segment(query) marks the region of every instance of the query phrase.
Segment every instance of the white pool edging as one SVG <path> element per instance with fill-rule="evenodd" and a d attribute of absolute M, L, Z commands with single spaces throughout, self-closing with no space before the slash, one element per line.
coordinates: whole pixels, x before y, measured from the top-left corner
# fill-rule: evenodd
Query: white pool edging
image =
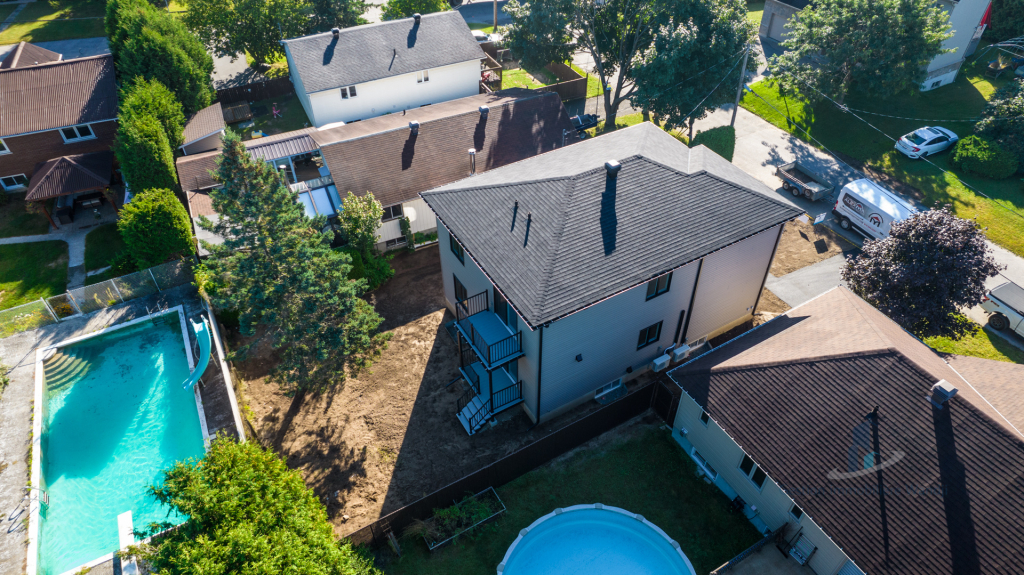
<path fill-rule="evenodd" d="M 97 336 L 144 322 L 171 313 L 178 313 L 181 325 L 185 349 L 190 371 L 195 368 L 195 361 L 192 355 L 186 324 L 184 306 L 179 305 L 168 309 L 46 346 L 36 350 L 34 403 L 33 410 L 32 441 L 31 446 L 33 459 L 30 477 L 29 504 L 30 512 L 26 567 L 26 575 L 38 575 L 38 542 L 40 502 L 39 495 L 42 491 L 41 478 L 41 465 L 42 453 L 40 445 L 42 417 L 44 363 L 56 350 Z M 197 386 L 194 391 L 204 443 L 204 448 L 208 450 L 210 442 L 204 411 Z M 112 552 L 67 571 L 61 575 L 72 575 L 79 572 L 84 568 L 91 568 L 114 558 Z M 37 494 L 35 500 L 31 499 L 33 493 Z"/>
<path fill-rule="evenodd" d="M 659 527 L 642 516 L 617 507 L 607 506 L 600 503 L 593 504 L 583 504 L 557 509 L 539 518 L 522 530 L 510 546 L 497 569 L 497 575 L 503 575 L 506 566 L 517 546 L 529 533 L 543 523 L 551 518 L 576 511 L 589 510 L 601 510 L 620 514 L 641 522 L 663 538 L 674 548 L 686 565 L 692 575 L 696 573 L 689 559 L 683 552 L 679 543 L 671 538 Z"/>

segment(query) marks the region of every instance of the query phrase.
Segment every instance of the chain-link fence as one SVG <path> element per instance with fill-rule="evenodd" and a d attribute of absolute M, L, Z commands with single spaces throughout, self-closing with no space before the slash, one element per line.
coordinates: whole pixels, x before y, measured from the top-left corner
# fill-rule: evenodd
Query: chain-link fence
<path fill-rule="evenodd" d="M 192 270 L 193 260 L 184 259 L 159 265 L 148 269 L 68 291 L 61 294 L 5 310 L 0 310 L 0 338 L 52 324 L 77 316 L 94 312 L 104 308 L 192 282 L 193 278 Z"/>

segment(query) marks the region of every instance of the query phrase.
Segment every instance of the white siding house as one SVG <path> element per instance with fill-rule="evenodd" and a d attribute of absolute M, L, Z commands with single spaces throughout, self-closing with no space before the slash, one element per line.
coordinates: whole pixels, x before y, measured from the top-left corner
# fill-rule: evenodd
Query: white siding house
<path fill-rule="evenodd" d="M 457 318 L 453 326 L 462 337 L 461 370 L 481 401 L 456 406 L 459 419 L 470 434 L 499 411 L 519 404 L 535 422 L 550 419 L 649 370 L 654 359 L 681 345 L 698 344 L 751 318 L 784 224 L 801 211 L 704 147 L 689 149 L 651 124 L 641 124 L 420 194 L 437 216 L 446 302 Z M 518 378 L 519 396 L 496 398 L 495 372 L 504 386 L 509 373 Z"/>
<path fill-rule="evenodd" d="M 485 56 L 459 12 L 451 11 L 354 27 L 283 41 L 290 74 L 297 95 L 313 125 L 319 127 L 340 122 L 351 122 L 478 94 L 482 60 Z"/>

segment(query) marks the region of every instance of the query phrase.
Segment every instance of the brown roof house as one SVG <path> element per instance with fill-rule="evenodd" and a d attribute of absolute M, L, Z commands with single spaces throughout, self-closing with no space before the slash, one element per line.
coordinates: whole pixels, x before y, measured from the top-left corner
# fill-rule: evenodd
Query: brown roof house
<path fill-rule="evenodd" d="M 46 51 L 20 45 L 5 63 L 17 54 L 17 61 L 0 71 L 0 190 L 7 192 L 28 191 L 28 201 L 40 201 L 54 197 L 70 196 L 97 188 L 91 178 L 56 177 L 67 170 L 76 171 L 77 167 L 88 166 L 91 173 L 109 184 L 110 176 L 108 156 L 89 158 L 89 154 L 109 152 L 116 132 L 117 94 L 112 57 L 107 55 L 67 60 L 57 60 L 24 66 L 25 58 L 47 59 Z M 44 168 L 51 172 L 51 177 L 37 179 L 34 174 Z M 53 164 L 49 161 L 65 157 L 67 161 Z M 37 191 L 34 186 L 38 183 L 46 187 Z M 81 183 L 88 183 L 88 188 L 78 188 Z"/>
<path fill-rule="evenodd" d="M 404 216 L 410 219 L 410 233 L 430 234 L 436 232 L 436 221 L 419 192 L 577 142 L 576 132 L 557 94 L 514 89 L 469 97 L 326 129 L 309 128 L 245 142 L 250 154 L 281 168 L 310 216 L 322 213 L 332 217 L 340 208 L 341 199 L 350 191 L 359 196 L 371 191 L 385 207 L 378 248 L 382 250 L 405 246 L 407 239 L 401 232 L 399 218 Z M 215 216 L 207 192 L 218 185 L 210 173 L 216 171 L 219 150 L 177 158 L 178 177 L 187 197 L 192 218 Z"/>
<path fill-rule="evenodd" d="M 1024 442 L 1020 396 L 1024 367 L 974 358 L 942 357 L 847 289 L 840 286 L 669 372 L 683 392 L 674 419 L 673 434 L 708 482 L 725 492 L 759 529 L 782 534 L 778 544 L 788 559 L 769 549 L 742 561 L 789 561 L 794 572 L 798 563 L 821 575 L 871 573 L 953 575 L 1020 572 L 1024 559 Z"/>

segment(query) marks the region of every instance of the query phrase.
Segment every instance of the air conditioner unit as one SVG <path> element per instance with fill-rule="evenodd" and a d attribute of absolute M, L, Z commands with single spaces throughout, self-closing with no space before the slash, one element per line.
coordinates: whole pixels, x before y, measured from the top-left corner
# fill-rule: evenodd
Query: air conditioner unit
<path fill-rule="evenodd" d="M 670 357 L 667 353 L 654 359 L 652 363 L 652 368 L 654 372 L 658 372 L 662 371 L 667 368 L 670 362 Z"/>
<path fill-rule="evenodd" d="M 690 354 L 691 349 L 688 345 L 684 344 L 680 344 L 671 350 L 671 360 L 674 362 L 680 361 L 686 358 Z"/>

